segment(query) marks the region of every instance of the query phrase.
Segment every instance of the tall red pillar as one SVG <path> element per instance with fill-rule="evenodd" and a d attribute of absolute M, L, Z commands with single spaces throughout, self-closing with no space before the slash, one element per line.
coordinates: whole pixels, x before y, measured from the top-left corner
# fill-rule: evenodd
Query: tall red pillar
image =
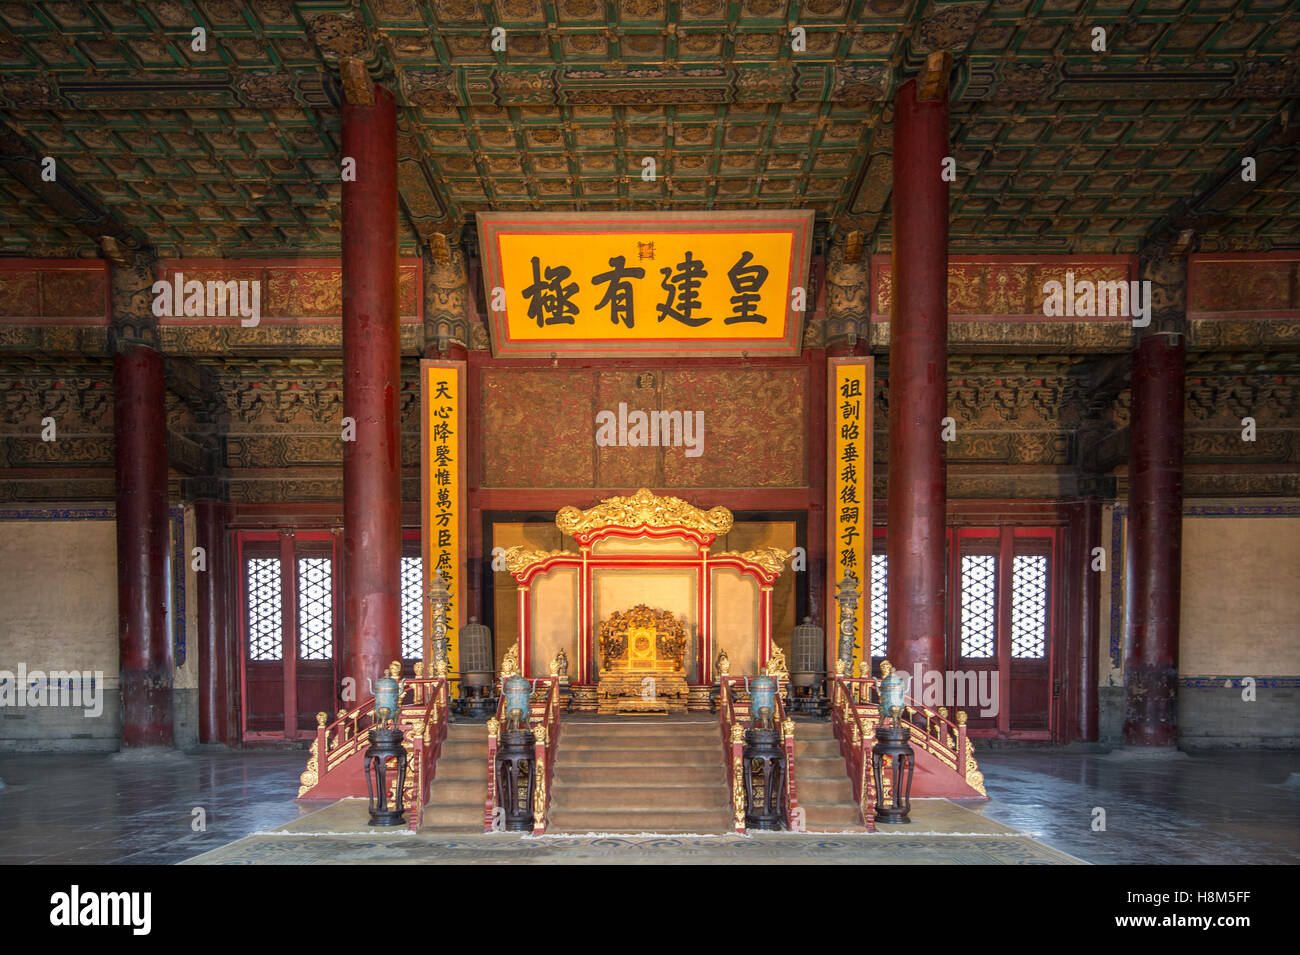
<path fill-rule="evenodd" d="M 375 85 L 372 106 L 342 106 L 342 156 L 355 160 L 355 180 L 342 182 L 343 347 L 344 416 L 355 424 L 354 440 L 343 441 L 344 643 L 344 675 L 356 678 L 358 694 L 394 660 L 400 659 L 400 599 L 401 507 L 398 397 L 401 385 L 397 305 L 397 215 L 396 114 L 394 97 L 386 90 Z"/>
<path fill-rule="evenodd" d="M 887 517 L 889 657 L 896 667 L 910 672 L 918 664 L 927 669 L 944 669 L 946 454 L 940 431 L 946 413 L 948 184 L 941 176 L 943 160 L 949 154 L 946 82 L 931 90 L 934 100 L 918 99 L 918 80 L 910 80 L 899 89 L 895 106 L 893 173 L 892 304 L 890 321 L 888 502 Z"/>
<path fill-rule="evenodd" d="M 123 750 L 173 746 L 173 652 L 168 611 L 170 599 L 170 551 L 164 372 L 162 354 L 147 345 L 123 343 L 113 357 L 118 605 Z"/>
<path fill-rule="evenodd" d="M 1101 584 L 1101 572 L 1092 569 L 1093 549 L 1101 546 L 1101 498 L 1095 495 L 1084 496 L 1080 522 L 1079 534 L 1081 545 L 1075 569 L 1083 577 L 1080 581 L 1077 624 L 1081 644 L 1079 682 L 1076 688 L 1080 702 L 1078 722 L 1080 740 L 1095 743 L 1099 733 L 1098 686 L 1099 668 L 1099 604 Z"/>
<path fill-rule="evenodd" d="M 230 653 L 226 596 L 227 590 L 224 505 L 220 501 L 206 500 L 195 501 L 196 543 L 205 553 L 206 569 L 197 575 L 199 702 L 199 743 L 230 745 L 234 741 L 233 722 L 234 703 L 230 691 Z"/>
<path fill-rule="evenodd" d="M 1182 334 L 1163 332 L 1143 337 L 1134 351 L 1131 383 L 1130 462 L 1126 572 L 1127 593 L 1124 644 L 1125 710 L 1123 732 L 1126 745 L 1173 746 L 1177 743 L 1177 689 L 1180 610 L 1185 348 Z"/>

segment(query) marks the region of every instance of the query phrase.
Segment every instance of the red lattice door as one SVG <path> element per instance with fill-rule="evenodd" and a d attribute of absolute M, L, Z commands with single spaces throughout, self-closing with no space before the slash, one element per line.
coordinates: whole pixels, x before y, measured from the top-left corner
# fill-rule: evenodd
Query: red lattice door
<path fill-rule="evenodd" d="M 242 532 L 238 537 L 241 626 L 241 664 L 244 740 L 308 739 L 315 731 L 317 712 L 324 711 L 332 716 L 337 708 L 338 667 L 337 638 L 341 604 L 337 580 L 336 539 L 328 532 L 271 532 Z"/>

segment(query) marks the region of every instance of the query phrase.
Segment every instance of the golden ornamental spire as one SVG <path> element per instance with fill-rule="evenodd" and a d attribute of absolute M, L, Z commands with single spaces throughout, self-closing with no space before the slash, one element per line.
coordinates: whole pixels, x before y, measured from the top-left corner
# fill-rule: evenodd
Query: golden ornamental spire
<path fill-rule="evenodd" d="M 503 679 L 519 674 L 519 645 L 517 641 L 507 652 L 503 659 L 501 669 L 501 676 Z"/>
<path fill-rule="evenodd" d="M 616 496 L 604 499 L 594 507 L 584 510 L 571 506 L 561 508 L 556 517 L 556 526 L 565 534 L 577 536 L 602 527 L 613 526 L 632 528 L 643 526 L 660 527 L 679 526 L 717 536 L 729 531 L 733 523 L 733 516 L 727 508 L 720 506 L 705 511 L 677 497 L 656 495 L 647 488 L 642 488 L 630 496 Z"/>

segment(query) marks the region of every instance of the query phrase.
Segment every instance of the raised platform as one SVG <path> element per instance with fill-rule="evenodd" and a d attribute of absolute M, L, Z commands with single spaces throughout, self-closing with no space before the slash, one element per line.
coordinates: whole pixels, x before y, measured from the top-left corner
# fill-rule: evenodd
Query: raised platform
<path fill-rule="evenodd" d="M 509 834 L 465 834 L 451 838 L 433 833 L 367 829 L 365 800 L 344 800 L 275 831 L 256 834 L 189 860 L 185 864 L 426 864 L 437 863 L 572 864 L 975 864 L 998 865 L 1087 864 L 1078 859 L 1037 842 L 1029 836 L 948 800 L 915 800 L 912 824 L 905 832 L 892 830 L 870 834 L 755 833 L 743 837 L 732 834 L 591 833 L 536 836 Z"/>

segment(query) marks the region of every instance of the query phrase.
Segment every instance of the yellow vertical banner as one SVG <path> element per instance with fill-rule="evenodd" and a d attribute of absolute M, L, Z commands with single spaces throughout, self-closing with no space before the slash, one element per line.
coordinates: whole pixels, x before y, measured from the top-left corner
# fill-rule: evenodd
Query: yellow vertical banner
<path fill-rule="evenodd" d="M 869 660 L 871 517 L 873 438 L 873 363 L 870 357 L 829 358 L 827 409 L 828 496 L 827 505 L 827 554 L 829 609 L 826 628 L 830 639 L 828 668 L 833 672 L 838 653 L 839 631 L 839 610 L 835 597 L 839 582 L 851 573 L 857 580 L 855 587 L 859 594 L 854 638 L 853 667 L 866 655 Z"/>
<path fill-rule="evenodd" d="M 461 362 L 425 360 L 421 362 L 422 450 L 422 544 L 424 587 L 424 659 L 427 666 L 433 663 L 432 630 L 432 609 L 428 599 L 428 593 L 438 569 L 442 569 L 450 595 L 447 614 L 449 650 L 449 675 L 454 678 L 459 674 L 459 649 L 458 632 L 462 624 L 463 590 L 465 583 L 464 551 L 465 543 L 465 416 L 464 411 L 465 365 Z"/>

